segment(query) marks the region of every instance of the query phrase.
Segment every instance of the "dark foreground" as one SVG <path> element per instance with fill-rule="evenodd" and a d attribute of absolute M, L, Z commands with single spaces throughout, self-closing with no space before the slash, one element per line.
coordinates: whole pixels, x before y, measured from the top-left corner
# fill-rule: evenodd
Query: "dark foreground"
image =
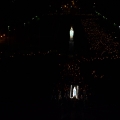
<path fill-rule="evenodd" d="M 98 59 L 97 56 L 93 56 L 97 58 L 92 61 L 91 56 L 95 54 L 89 51 L 89 45 L 84 32 L 83 27 L 79 22 L 80 20 L 79 16 L 77 19 L 73 19 L 69 22 L 70 17 L 66 18 L 64 16 L 59 19 L 58 29 L 53 36 L 51 31 L 50 37 L 45 39 L 46 41 L 41 41 L 42 45 L 40 43 L 38 46 L 33 45 L 33 47 L 26 47 L 21 47 L 21 43 L 19 47 L 9 47 L 11 48 L 1 46 L 0 57 L 0 69 L 1 81 L 0 104 L 1 114 L 3 119 L 49 119 L 69 119 L 73 120 L 77 119 L 88 120 L 109 120 L 110 118 L 115 119 L 119 117 L 119 89 L 119 73 L 120 63 L 119 65 L 120 58 L 119 56 L 113 58 L 110 56 L 103 59 Z M 89 96 L 87 101 L 78 100 L 80 101 L 66 99 L 58 100 L 57 94 L 53 95 L 53 91 L 56 87 L 58 83 L 62 81 L 63 87 L 65 82 L 61 80 L 61 70 L 59 66 L 60 63 L 63 69 L 63 65 L 69 62 L 72 60 L 75 61 L 80 61 L 79 67 L 80 67 L 81 74 L 80 74 L 86 84 L 90 86 L 87 92 L 92 94 Z M 68 45 L 69 37 L 69 31 L 71 24 L 74 26 L 76 32 L 75 39 L 75 51 L 78 55 L 71 59 L 67 56 L 69 44 Z M 47 49 L 41 49 L 40 44 L 43 48 L 49 48 Z M 54 44 L 52 48 L 49 47 Z M 49 44 L 46 44 L 47 40 Z"/>

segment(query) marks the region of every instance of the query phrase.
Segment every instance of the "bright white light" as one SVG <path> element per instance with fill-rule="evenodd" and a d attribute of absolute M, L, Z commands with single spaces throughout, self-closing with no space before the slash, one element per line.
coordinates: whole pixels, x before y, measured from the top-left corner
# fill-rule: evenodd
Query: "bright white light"
<path fill-rule="evenodd" d="M 73 98 L 79 99 L 78 96 L 79 91 L 78 93 L 79 90 L 79 86 L 75 86 L 71 85 L 70 88 L 70 96 L 71 100 Z"/>
<path fill-rule="evenodd" d="M 73 97 L 76 97 L 76 88 L 74 86 L 73 91 Z"/>
<path fill-rule="evenodd" d="M 73 28 L 71 26 L 70 33 L 70 40 L 73 40 L 74 32 Z"/>

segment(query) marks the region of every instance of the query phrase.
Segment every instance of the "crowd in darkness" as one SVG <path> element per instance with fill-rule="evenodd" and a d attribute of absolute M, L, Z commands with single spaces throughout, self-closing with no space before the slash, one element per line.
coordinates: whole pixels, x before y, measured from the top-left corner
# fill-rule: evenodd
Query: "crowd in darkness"
<path fill-rule="evenodd" d="M 110 34 L 106 33 L 98 24 L 97 25 L 95 21 L 98 19 L 93 16 L 93 19 L 92 17 L 87 19 L 82 20 L 82 23 L 84 27 L 85 31 L 88 35 L 89 45 L 90 43 L 90 49 L 91 51 L 95 51 L 98 56 L 114 54 L 114 55 L 118 55 L 119 53 L 118 54 L 119 46 L 119 42 L 114 41 L 115 38 L 109 33 Z"/>
<path fill-rule="evenodd" d="M 42 118 L 47 118 L 51 117 L 56 119 L 62 115 L 59 114 L 65 113 L 66 115 L 67 111 L 72 112 L 68 116 L 75 112 L 78 114 L 78 118 L 82 118 L 83 107 L 85 109 L 84 116 L 87 116 L 89 120 L 90 118 L 89 116 L 95 117 L 95 113 L 98 113 L 98 117 L 100 115 L 101 119 L 101 113 L 106 110 L 105 114 L 110 114 L 110 110 L 113 112 L 118 104 L 120 99 L 119 98 L 119 86 L 118 82 L 120 78 L 119 75 L 119 70 L 120 66 L 119 59 L 120 61 L 119 48 L 120 46 L 118 41 L 116 42 L 114 37 L 109 33 L 107 33 L 95 22 L 99 19 L 92 14 L 81 15 L 81 22 L 87 39 L 89 43 L 85 42 L 86 43 L 82 45 L 88 44 L 90 53 L 87 57 L 76 54 L 74 58 L 70 58 L 66 55 L 61 53 L 56 50 L 50 50 L 52 49 L 45 50 L 30 47 L 20 48 L 12 48 L 6 47 L 0 48 L 0 63 L 1 87 L 2 91 L 0 95 L 0 100 L 4 101 L 2 105 L 3 112 L 11 115 L 14 114 L 21 117 L 22 116 L 29 116 L 29 119 L 33 114 L 33 120 L 35 117 Z M 70 85 L 79 85 L 79 100 L 74 99 L 70 99 Z M 35 31 L 31 28 L 37 27 L 37 23 L 30 28 L 27 28 L 31 30 L 31 34 Z M 45 24 L 40 32 L 42 32 L 45 25 L 53 29 L 55 22 L 54 24 L 54 20 L 52 27 Z M 9 4 L 18 4 L 22 6 L 22 2 L 16 1 L 18 3 L 13 2 Z M 24 6 L 22 11 L 24 12 L 28 3 L 29 2 L 25 2 Z M 86 109 L 88 104 L 90 111 L 88 112 Z M 18 13 L 22 13 L 20 8 L 18 8 Z M 26 11 L 23 16 L 25 16 L 30 11 Z M 34 4 L 34 6 L 39 7 L 39 4 Z M 9 18 L 11 16 L 7 16 L 5 19 Z M 48 32 L 51 35 L 52 30 Z M 20 109 L 22 111 L 23 115 L 21 115 Z M 28 8 L 32 7 L 32 5 L 29 5 Z M 46 21 L 43 19 L 41 23 Z M 16 9 L 12 7 L 11 13 L 12 10 Z M 45 37 L 46 33 L 43 32 Z M 19 20 L 19 17 L 15 18 Z M 90 114 L 92 110 L 93 114 Z M 108 105 L 111 109 L 109 110 Z M 20 41 L 22 38 L 20 36 Z M 41 46 L 45 47 L 43 44 Z M 9 110 L 5 110 L 9 108 Z M 99 109 L 99 111 L 95 111 Z"/>

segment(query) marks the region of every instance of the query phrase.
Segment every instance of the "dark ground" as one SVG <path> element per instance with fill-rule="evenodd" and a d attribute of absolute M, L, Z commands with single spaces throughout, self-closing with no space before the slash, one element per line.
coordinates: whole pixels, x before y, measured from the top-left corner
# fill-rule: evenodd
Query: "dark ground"
<path fill-rule="evenodd" d="M 76 17 L 72 16 L 61 16 L 63 17 L 51 18 L 49 22 L 53 24 L 48 24 L 48 18 L 46 18 L 40 23 L 41 27 L 40 29 L 41 33 L 38 37 L 42 38 L 40 42 L 42 43 L 37 46 L 36 50 L 34 48 L 25 49 L 25 51 L 23 47 L 15 47 L 17 53 L 13 59 L 7 56 L 13 55 L 14 49 L 10 51 L 1 49 L 4 52 L 1 55 L 0 66 L 1 84 L 0 105 L 2 118 L 7 119 L 59 119 L 61 115 L 66 116 L 62 113 L 66 112 L 67 116 L 71 119 L 76 119 L 71 117 L 76 116 L 84 120 L 92 119 L 93 120 L 104 120 L 112 118 L 114 119 L 119 116 L 119 59 L 115 60 L 109 60 L 90 62 L 86 62 L 82 61 L 81 56 L 89 56 L 89 45 L 81 25 L 79 16 Z M 38 55 L 38 51 L 43 47 L 43 48 L 55 49 L 64 53 L 68 53 L 69 30 L 72 24 L 75 31 L 75 51 L 79 53 L 81 61 L 81 68 L 82 74 L 86 81 L 92 88 L 92 97 L 89 102 L 91 107 L 86 107 L 82 109 L 78 109 L 75 111 L 76 107 L 73 109 L 73 102 L 64 102 L 63 109 L 57 105 L 60 105 L 51 100 L 52 90 L 54 86 L 57 82 L 59 78 L 59 74 L 58 63 L 62 61 L 67 61 L 63 57 L 59 58 L 55 53 L 46 55 L 46 56 L 42 55 Z M 96 79 L 91 76 L 91 71 L 96 70 L 98 75 L 104 74 L 105 77 L 102 79 Z M 34 50 L 35 56 L 30 57 L 27 56 L 23 57 L 23 53 L 28 53 Z M 32 31 L 35 26 L 30 29 L 30 33 L 37 33 Z M 34 36 L 33 34 L 30 42 L 27 43 L 32 43 Z M 22 51 L 22 54 L 19 54 L 19 51 Z M 50 37 L 45 37 L 49 34 Z M 82 106 L 78 104 L 80 108 Z M 44 26 L 42 24 L 45 22 Z M 23 39 L 21 37 L 19 40 Z M 51 47 L 52 43 L 54 45 Z M 69 104 L 71 109 L 69 109 Z M 44 29 L 46 25 L 46 29 Z M 35 45 L 35 41 L 33 46 Z"/>

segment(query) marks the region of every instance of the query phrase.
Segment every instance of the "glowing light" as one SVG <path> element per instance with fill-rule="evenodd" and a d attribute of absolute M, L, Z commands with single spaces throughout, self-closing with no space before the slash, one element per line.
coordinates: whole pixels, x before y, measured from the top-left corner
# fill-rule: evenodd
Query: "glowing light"
<path fill-rule="evenodd" d="M 74 98 L 78 99 L 78 96 L 79 86 L 74 86 L 74 88 L 73 88 L 72 84 L 70 87 L 70 98 Z"/>
<path fill-rule="evenodd" d="M 8 31 L 10 28 L 10 26 L 8 26 Z"/>
<path fill-rule="evenodd" d="M 70 40 L 73 40 L 74 32 L 73 28 L 71 26 L 70 33 Z"/>
<path fill-rule="evenodd" d="M 2 37 L 2 36 L 1 35 L 1 37 Z"/>
<path fill-rule="evenodd" d="M 76 97 L 76 88 L 74 86 L 73 91 L 73 97 Z"/>

